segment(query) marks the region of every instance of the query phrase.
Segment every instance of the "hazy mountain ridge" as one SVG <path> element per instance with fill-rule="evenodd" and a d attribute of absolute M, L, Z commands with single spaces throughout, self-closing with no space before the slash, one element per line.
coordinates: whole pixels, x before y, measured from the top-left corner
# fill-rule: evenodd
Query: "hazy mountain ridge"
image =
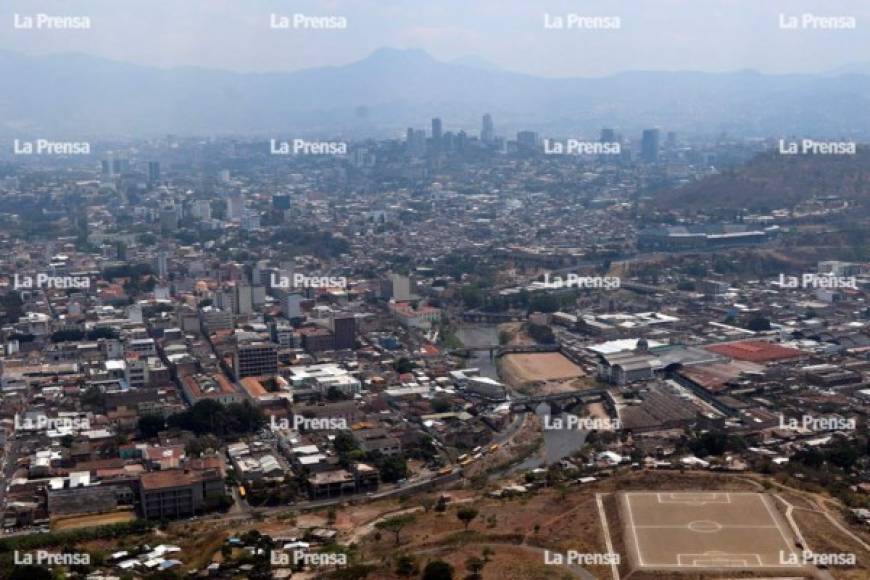
<path fill-rule="evenodd" d="M 628 72 L 601 78 L 546 79 L 474 64 L 481 61 L 466 57 L 455 63 L 438 62 L 422 50 L 381 49 L 357 63 L 284 73 L 245 74 L 189 67 L 166 69 L 128 64 L 82 55 L 29 56 L 0 51 L 0 74 L 11 81 L 0 86 L 0 131 L 9 136 L 93 137 L 98 136 L 152 136 L 166 134 L 241 134 L 286 135 L 290 132 L 348 137 L 397 135 L 404 125 L 425 126 L 432 115 L 444 117 L 445 129 L 461 126 L 477 133 L 480 115 L 491 111 L 502 135 L 523 128 L 536 129 L 556 137 L 579 131 L 593 136 L 603 126 L 615 127 L 632 136 L 641 128 L 657 125 L 682 132 L 729 133 L 753 136 L 800 134 L 867 138 L 870 134 L 870 76 L 862 74 L 818 75 L 766 75 L 750 71 L 720 74 L 693 72 Z"/>

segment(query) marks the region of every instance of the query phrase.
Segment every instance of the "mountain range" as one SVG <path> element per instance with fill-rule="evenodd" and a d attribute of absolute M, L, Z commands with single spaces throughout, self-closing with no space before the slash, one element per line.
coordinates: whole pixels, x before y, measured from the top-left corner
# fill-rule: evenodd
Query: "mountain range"
<path fill-rule="evenodd" d="M 442 117 L 445 130 L 465 129 L 477 135 L 483 113 L 492 113 L 498 134 L 511 137 L 516 130 L 531 129 L 553 137 L 596 136 L 601 127 L 612 127 L 635 139 L 643 128 L 656 126 L 686 134 L 758 136 L 836 137 L 863 140 L 870 136 L 870 66 L 858 65 L 823 74 L 770 75 L 748 70 L 728 73 L 640 71 L 595 78 L 543 78 L 504 70 L 474 55 L 443 63 L 421 50 L 379 49 L 364 59 L 346 65 L 315 68 L 292 72 L 244 73 L 188 67 L 166 69 L 125 63 L 79 54 L 36 56 L 0 50 L 0 135 L 9 138 L 80 138 L 147 137 L 167 135 L 216 135 L 307 136 L 351 138 L 401 136 L 406 126 L 425 127 L 431 117 Z"/>

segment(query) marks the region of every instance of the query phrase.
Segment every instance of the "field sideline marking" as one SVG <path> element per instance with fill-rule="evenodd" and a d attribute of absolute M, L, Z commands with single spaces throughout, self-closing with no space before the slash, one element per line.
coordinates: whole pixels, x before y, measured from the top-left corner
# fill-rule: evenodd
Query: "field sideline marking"
<path fill-rule="evenodd" d="M 632 511 L 630 495 L 626 495 L 625 498 L 626 499 L 628 515 L 632 532 L 634 538 L 638 561 L 640 566 L 646 566 L 643 560 L 641 550 L 641 545 L 637 535 L 637 530 L 634 523 L 633 515 Z"/>
<path fill-rule="evenodd" d="M 773 522 L 775 523 L 778 530 L 789 552 L 793 557 L 797 557 L 796 553 L 793 549 L 793 545 L 789 541 L 779 524 L 779 520 L 778 520 L 768 504 L 764 495 L 760 495 L 759 499 L 764 505 Z"/>
<path fill-rule="evenodd" d="M 602 523 L 605 539 L 606 548 L 610 554 L 615 553 L 612 544 L 609 530 L 609 526 L 607 521 L 601 494 L 596 493 L 596 501 L 598 508 L 600 518 Z M 612 580 L 620 580 L 620 577 L 617 564 L 611 561 Z"/>

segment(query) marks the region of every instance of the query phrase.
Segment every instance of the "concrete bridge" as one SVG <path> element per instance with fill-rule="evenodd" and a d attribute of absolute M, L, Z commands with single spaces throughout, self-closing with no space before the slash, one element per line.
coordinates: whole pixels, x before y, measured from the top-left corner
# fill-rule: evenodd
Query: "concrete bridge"
<path fill-rule="evenodd" d="M 608 390 L 605 388 L 596 388 L 579 391 L 575 391 L 528 397 L 519 397 L 511 400 L 511 412 L 534 412 L 541 403 L 546 403 L 559 410 L 563 409 L 588 400 L 593 400 L 598 399 Z"/>
<path fill-rule="evenodd" d="M 466 358 L 470 357 L 472 352 L 483 352 L 488 351 L 491 358 L 501 357 L 506 354 L 533 353 L 548 352 L 558 352 L 561 350 L 560 345 L 556 344 L 545 345 L 541 344 L 527 345 L 499 345 L 489 344 L 487 345 L 479 345 L 454 349 L 448 352 L 453 355 Z"/>

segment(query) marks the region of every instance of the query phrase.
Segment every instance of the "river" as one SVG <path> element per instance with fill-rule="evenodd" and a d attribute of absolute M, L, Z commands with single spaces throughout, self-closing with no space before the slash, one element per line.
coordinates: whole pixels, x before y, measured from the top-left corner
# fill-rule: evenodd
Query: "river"
<path fill-rule="evenodd" d="M 574 430 L 543 430 L 544 443 L 541 450 L 520 463 L 508 468 L 504 473 L 508 474 L 539 467 L 545 464 L 551 464 L 569 456 L 585 444 L 587 432 Z M 455 333 L 458 339 L 467 347 L 472 347 L 493 344 L 498 344 L 498 325 L 492 324 L 462 324 Z M 495 359 L 490 357 L 487 351 L 473 352 L 467 363 L 467 367 L 479 368 L 481 376 L 501 381 Z M 546 404 L 535 410 L 543 424 L 544 416 L 552 413 Z M 564 413 L 552 418 L 564 418 Z"/>

